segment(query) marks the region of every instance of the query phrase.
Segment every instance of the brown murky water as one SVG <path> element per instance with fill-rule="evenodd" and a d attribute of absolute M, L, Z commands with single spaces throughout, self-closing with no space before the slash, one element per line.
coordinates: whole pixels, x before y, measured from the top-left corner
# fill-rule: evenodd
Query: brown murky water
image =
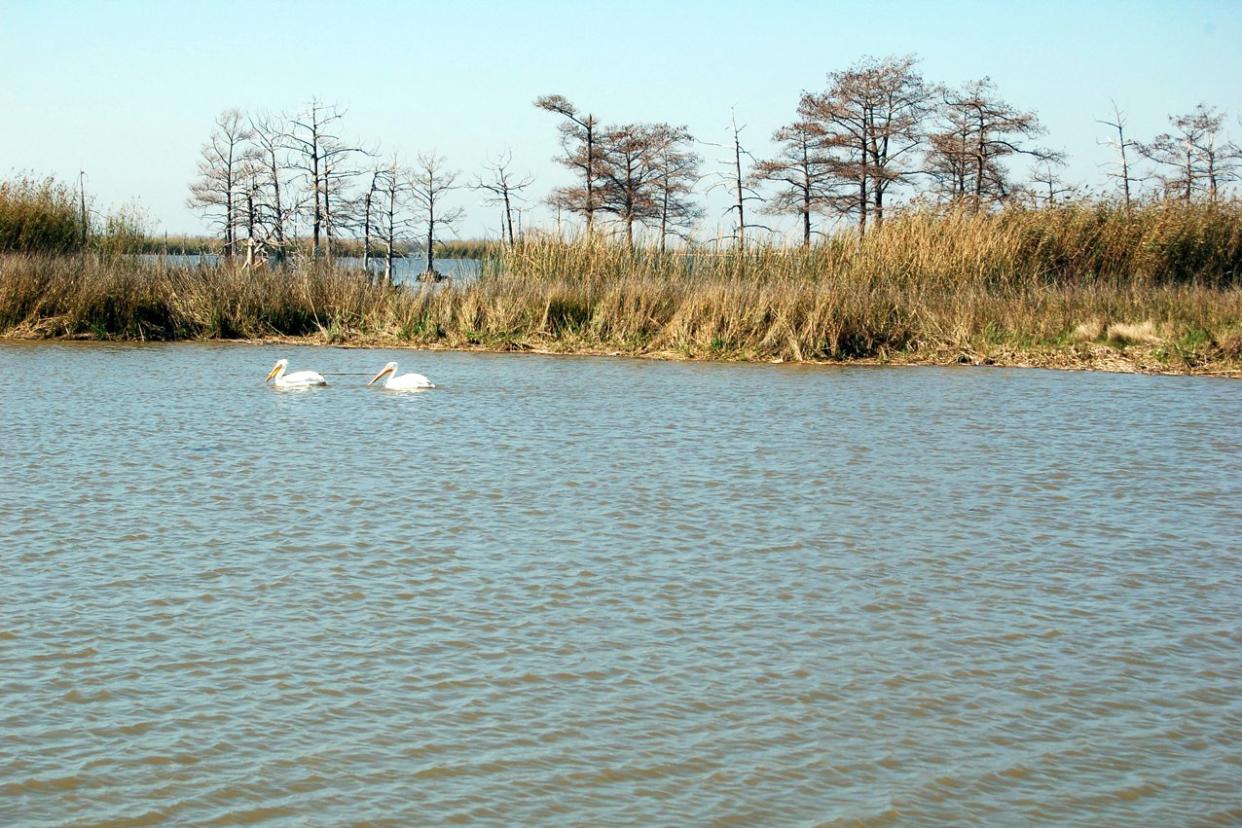
<path fill-rule="evenodd" d="M 976 369 L 825 369 L 232 346 L 106 347 L 0 346 L 0 825 L 445 823 L 566 824 L 1222 824 L 1242 822 L 1242 384 L 1230 381 Z M 389 358 L 432 377 L 442 388 L 405 397 L 361 386 Z M 261 379 L 277 357 L 331 374 L 332 388 L 294 393 L 265 388 Z"/>

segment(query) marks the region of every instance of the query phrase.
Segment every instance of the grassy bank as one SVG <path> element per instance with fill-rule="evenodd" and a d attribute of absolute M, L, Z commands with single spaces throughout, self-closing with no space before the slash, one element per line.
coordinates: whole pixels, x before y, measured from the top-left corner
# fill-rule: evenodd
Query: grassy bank
<path fill-rule="evenodd" d="M 528 243 L 485 262 L 482 279 L 466 284 L 406 289 L 371 285 L 361 274 L 317 263 L 253 272 L 228 264 L 212 268 L 182 267 L 124 257 L 10 255 L 0 258 L 0 333 L 8 336 L 164 339 L 301 337 L 327 343 L 616 353 L 694 358 L 813 361 L 981 362 L 1182 371 L 1237 371 L 1242 364 L 1242 206 L 1231 204 L 1214 207 L 1154 205 L 1128 215 L 1107 207 L 1084 206 L 983 215 L 918 213 L 891 221 L 861 242 L 846 233 L 807 250 L 764 246 L 746 251 L 701 251 L 663 255 L 604 244 Z"/>

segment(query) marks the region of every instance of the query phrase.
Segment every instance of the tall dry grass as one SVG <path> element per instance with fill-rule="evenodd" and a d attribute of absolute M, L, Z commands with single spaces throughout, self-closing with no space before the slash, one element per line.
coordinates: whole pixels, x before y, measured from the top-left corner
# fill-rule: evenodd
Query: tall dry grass
<path fill-rule="evenodd" d="M 79 249 L 85 241 L 77 196 L 70 187 L 51 178 L 39 179 L 19 177 L 0 182 L 0 253 L 13 252 L 34 252 L 63 253 Z"/>
<path fill-rule="evenodd" d="M 53 337 L 87 336 L 103 339 L 161 340 L 314 335 L 332 329 L 365 330 L 364 319 L 377 319 L 400 302 L 403 289 L 373 287 L 361 274 L 320 263 L 288 269 L 248 269 L 228 262 L 215 267 L 173 263 L 165 259 L 89 253 L 77 256 L 0 255 L 0 333 Z"/>
<path fill-rule="evenodd" d="M 109 255 L 141 252 L 144 245 L 147 222 L 146 214 L 136 204 L 124 205 L 102 215 L 94 214 L 81 203 L 79 194 L 69 186 L 52 178 L 17 177 L 0 182 L 0 254 L 11 253 L 69 254 L 87 249 Z"/>
<path fill-rule="evenodd" d="M 130 257 L 0 257 L 0 331 L 25 335 L 160 339 L 313 336 L 325 341 L 678 354 L 694 357 L 810 360 L 1082 347 L 1083 342 L 1119 349 L 1141 345 L 1166 358 L 1201 363 L 1242 358 L 1242 207 L 1233 203 L 1214 207 L 1151 204 L 1128 215 L 1112 207 L 1082 206 L 981 215 L 919 212 L 892 220 L 860 241 L 847 232 L 809 249 L 762 246 L 742 251 L 700 250 L 661 254 L 606 243 L 531 241 L 488 258 L 478 281 L 444 286 L 389 287 L 371 284 L 363 274 L 318 263 L 253 271 L 228 263 L 215 267 L 182 266 Z"/>

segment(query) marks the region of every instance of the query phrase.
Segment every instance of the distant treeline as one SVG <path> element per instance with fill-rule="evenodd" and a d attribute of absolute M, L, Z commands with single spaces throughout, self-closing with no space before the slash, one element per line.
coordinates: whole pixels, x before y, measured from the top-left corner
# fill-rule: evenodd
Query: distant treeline
<path fill-rule="evenodd" d="M 559 161 L 573 176 L 569 184 L 550 188 L 541 200 L 556 211 L 556 227 L 533 225 L 523 214 L 533 195 L 533 177 L 515 172 L 510 153 L 502 151 L 467 180 L 442 156 L 425 151 L 409 162 L 349 136 L 344 111 L 316 99 L 289 113 L 220 112 L 202 150 L 187 202 L 211 223 L 220 255 L 262 259 L 359 257 L 391 276 L 393 260 L 419 250 L 433 271 L 435 256 L 486 255 L 487 243 L 440 241 L 462 217 L 461 190 L 476 190 L 497 212 L 500 244 L 512 245 L 525 235 L 613 239 L 663 250 L 770 242 L 781 238 L 763 223 L 766 215 L 793 217 L 799 224 L 798 240 L 806 247 L 851 224 L 861 238 L 903 212 L 991 212 L 1078 203 L 1114 202 L 1126 211 L 1161 201 L 1218 204 L 1236 196 L 1242 152 L 1226 131 L 1226 114 L 1204 104 L 1170 119 L 1167 132 L 1135 139 L 1118 107 L 1097 122 L 1114 155 L 1106 187 L 1094 192 L 1063 179 L 1064 155 L 1042 142 L 1046 132 L 1034 112 L 1009 103 L 987 77 L 955 88 L 925 78 L 915 57 L 864 58 L 843 71 L 830 72 L 822 90 L 802 92 L 789 122 L 773 131 L 774 153 L 757 150 L 735 118 L 724 142 L 707 142 L 676 123 L 609 123 L 557 94 L 538 97 L 534 106 L 558 117 Z M 0 250 L 69 250 L 93 242 L 162 253 L 160 238 L 134 242 L 143 228 L 139 211 L 126 209 L 100 219 L 82 191 L 56 182 L 23 179 L 7 184 L 0 210 Z M 711 188 L 725 191 L 732 204 L 721 217 L 706 217 L 701 197 Z M 185 237 L 168 240 L 167 250 L 207 252 L 203 241 Z M 720 155 L 717 173 L 704 170 L 705 147 Z"/>
<path fill-rule="evenodd" d="M 1015 206 L 1047 206 L 1087 197 L 1086 188 L 1063 180 L 1064 155 L 1040 142 L 1045 132 L 1035 113 L 1007 102 L 987 77 L 955 88 L 925 79 L 915 57 L 865 58 L 845 70 L 830 73 L 823 90 L 802 93 L 790 122 L 774 131 L 775 154 L 755 153 L 735 120 L 722 149 L 723 173 L 704 173 L 702 150 L 707 145 L 682 126 L 666 123 L 608 123 L 559 95 L 541 96 L 534 105 L 559 117 L 560 162 L 573 174 L 573 183 L 551 189 L 545 200 L 558 214 L 556 231 L 617 234 L 631 246 L 645 239 L 662 250 L 670 243 L 718 242 L 698 232 L 707 222 L 700 199 L 705 189 L 722 188 L 730 196 L 725 240 L 740 245 L 772 236 L 761 215 L 796 216 L 804 246 L 827 233 L 826 225 L 854 223 L 861 234 L 902 210 L 929 206 L 983 211 Z M 508 152 L 499 154 L 466 183 L 441 155 L 422 153 L 412 164 L 369 150 L 366 142 L 346 138 L 342 110 L 313 100 L 295 113 L 249 115 L 235 109 L 221 113 L 203 151 L 189 201 L 219 228 L 225 254 L 257 248 L 283 256 L 294 239 L 307 239 L 312 255 L 332 255 L 350 240 L 361 244 L 361 255 L 386 257 L 416 236 L 425 249 L 436 251 L 440 232 L 462 218 L 458 190 L 475 189 L 497 208 L 503 241 L 510 244 L 525 231 L 553 232 L 553 228 L 522 227 L 522 209 L 534 179 L 514 172 Z M 1226 114 L 1200 103 L 1190 114 L 1171 117 L 1169 131 L 1138 141 L 1127 132 L 1125 114 L 1115 107 L 1098 124 L 1116 154 L 1105 195 L 1129 208 L 1141 201 L 1168 200 L 1218 202 L 1235 186 L 1241 152 L 1225 133 Z"/>

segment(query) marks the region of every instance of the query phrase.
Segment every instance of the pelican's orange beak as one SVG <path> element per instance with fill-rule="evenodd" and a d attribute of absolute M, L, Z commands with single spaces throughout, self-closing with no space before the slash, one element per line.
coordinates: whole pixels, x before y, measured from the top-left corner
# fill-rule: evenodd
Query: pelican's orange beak
<path fill-rule="evenodd" d="M 394 370 L 386 366 L 370 380 L 367 384 L 368 386 L 374 383 L 384 376 Z"/>
<path fill-rule="evenodd" d="M 273 368 L 268 374 L 265 379 L 265 383 L 270 381 L 279 373 L 280 366 L 278 365 Z"/>

